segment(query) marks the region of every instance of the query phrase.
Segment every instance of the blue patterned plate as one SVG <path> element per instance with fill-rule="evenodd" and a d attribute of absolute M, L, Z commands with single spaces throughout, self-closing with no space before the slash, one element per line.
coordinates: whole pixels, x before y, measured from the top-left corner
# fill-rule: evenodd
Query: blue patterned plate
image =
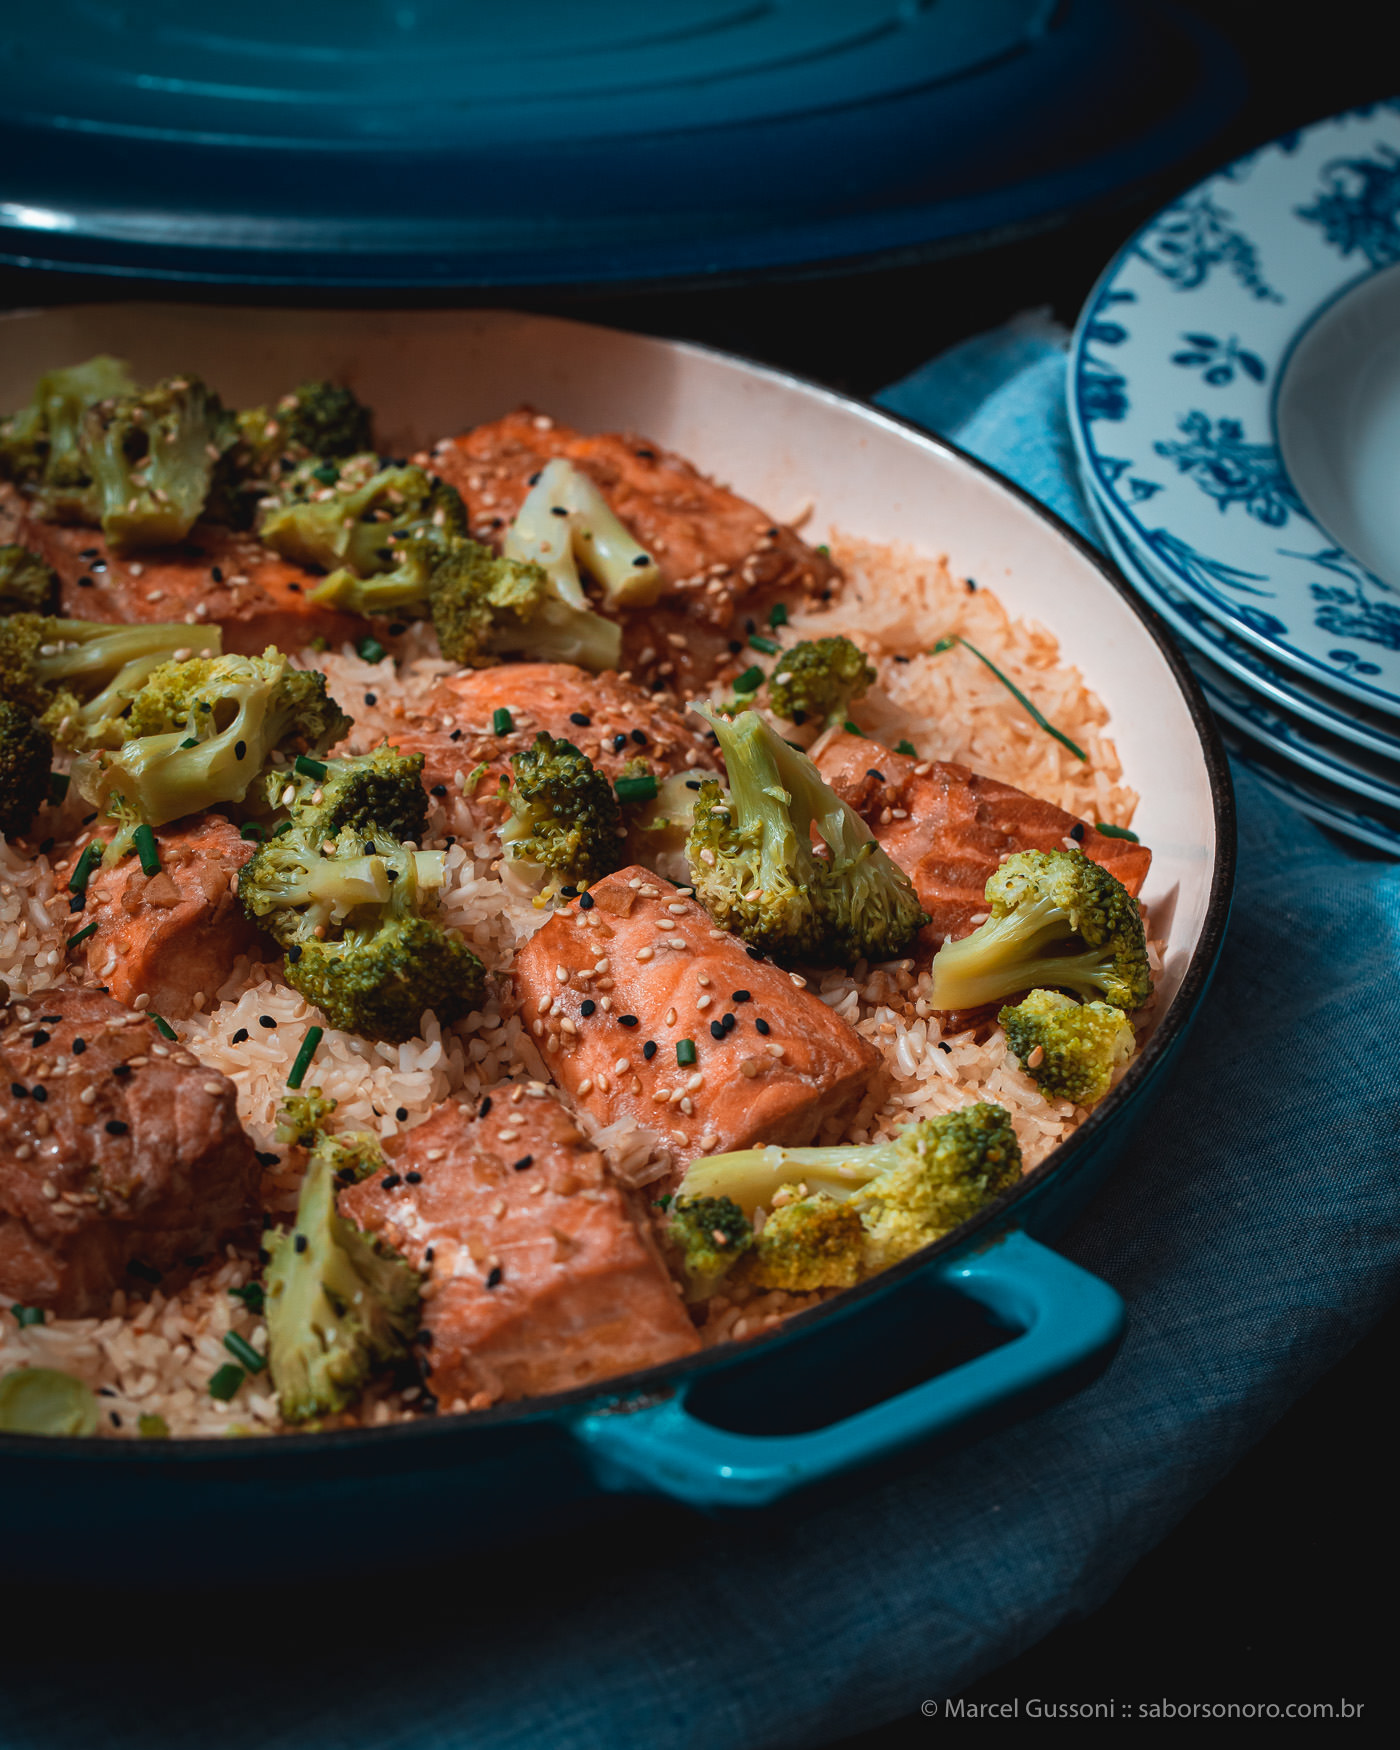
<path fill-rule="evenodd" d="M 1376 807 L 1363 808 L 1356 798 L 1320 780 L 1315 780 L 1275 760 L 1253 743 L 1227 731 L 1224 738 L 1234 761 L 1249 770 L 1283 801 L 1331 830 L 1400 858 L 1400 813 Z"/>
<path fill-rule="evenodd" d="M 1230 728 L 1279 762 L 1299 768 L 1369 801 L 1400 811 L 1400 761 L 1371 755 L 1320 730 L 1316 725 L 1281 710 L 1211 660 L 1196 645 L 1186 652 L 1214 713 Z M 1103 529 L 1110 554 L 1145 599 L 1154 600 L 1151 584 L 1144 585 L 1141 566 L 1109 525 Z"/>
<path fill-rule="evenodd" d="M 1393 490 L 1396 420 L 1400 418 L 1400 372 L 1371 368 L 1400 346 L 1400 99 L 1327 120 L 1264 147 L 1194 187 L 1132 238 L 1101 277 L 1073 336 L 1069 378 L 1070 422 L 1083 472 L 1126 542 L 1147 554 L 1186 599 L 1281 664 L 1391 716 L 1400 714 L 1400 493 Z M 1358 422 L 1328 385 L 1340 380 L 1370 397 Z"/>
<path fill-rule="evenodd" d="M 1400 723 L 1352 699 L 1334 694 L 1306 676 L 1272 661 L 1263 650 L 1238 638 L 1153 567 L 1153 554 L 1131 547 L 1097 494 L 1090 494 L 1090 506 L 1104 542 L 1139 595 L 1155 609 L 1182 641 L 1195 667 L 1198 654 L 1208 665 L 1210 672 L 1230 679 L 1264 703 L 1391 763 L 1400 774 Z"/>

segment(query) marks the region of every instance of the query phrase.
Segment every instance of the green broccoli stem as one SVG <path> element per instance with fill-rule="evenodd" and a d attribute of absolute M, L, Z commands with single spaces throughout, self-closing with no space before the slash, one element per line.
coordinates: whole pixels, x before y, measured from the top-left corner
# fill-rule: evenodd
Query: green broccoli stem
<path fill-rule="evenodd" d="M 882 1173 L 897 1157 L 897 1140 L 888 1140 L 873 1144 L 832 1147 L 786 1147 L 772 1145 L 694 1160 L 685 1176 L 681 1192 L 688 1197 L 730 1197 L 751 1219 L 756 1208 L 771 1206 L 773 1196 L 785 1185 L 804 1184 L 811 1193 L 824 1193 L 840 1201 L 850 1197 Z"/>
<path fill-rule="evenodd" d="M 1042 896 L 999 918 L 992 918 L 965 937 L 944 945 L 933 962 L 929 1006 L 940 1012 L 972 1010 L 1003 1000 L 1009 995 L 1039 987 L 1069 989 L 1084 997 L 1100 997 L 1114 969 L 1111 950 L 1086 948 L 1077 954 L 1052 952 L 1072 940 L 1063 910 Z"/>

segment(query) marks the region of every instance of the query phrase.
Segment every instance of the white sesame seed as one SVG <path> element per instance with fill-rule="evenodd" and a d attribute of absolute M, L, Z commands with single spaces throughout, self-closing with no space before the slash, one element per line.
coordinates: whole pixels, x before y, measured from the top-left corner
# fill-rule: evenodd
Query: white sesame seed
<path fill-rule="evenodd" d="M 790 973 L 789 976 L 793 985 L 798 988 L 806 988 L 807 980 L 803 977 L 795 973 Z"/>
<path fill-rule="evenodd" d="M 97 1096 L 96 1087 L 90 1084 L 82 1089 L 78 1096 L 80 1102 L 86 1106 L 90 1106 L 95 1103 Z"/>
<path fill-rule="evenodd" d="M 439 1148 L 425 1150 L 424 1159 L 429 1162 L 435 1162 L 445 1158 L 446 1150 Z"/>
<path fill-rule="evenodd" d="M 780 1044 L 770 1042 L 763 1047 L 769 1056 L 776 1058 L 782 1058 L 784 1054 L 785 1048 Z"/>
<path fill-rule="evenodd" d="M 539 1007 L 539 1012 L 542 1016 L 550 1013 L 554 1005 L 554 1000 L 552 995 L 546 995 Z"/>
<path fill-rule="evenodd" d="M 653 1093 L 652 1098 L 653 1102 L 659 1104 L 664 1104 L 668 1103 L 671 1097 L 671 1090 L 664 1088 L 657 1088 Z"/>
<path fill-rule="evenodd" d="M 556 978 L 560 984 L 567 984 L 569 979 L 569 970 L 562 965 L 557 965 L 555 971 Z"/>
<path fill-rule="evenodd" d="M 699 1091 L 704 1085 L 704 1073 L 696 1070 L 688 1079 L 685 1085 L 685 1092 L 692 1093 Z"/>
<path fill-rule="evenodd" d="M 639 962 L 647 962 L 654 958 L 654 950 L 649 946 L 645 946 L 636 952 L 635 959 Z"/>
<path fill-rule="evenodd" d="M 697 1011 L 702 1012 L 711 1006 L 712 1000 L 710 994 L 702 994 L 697 1000 L 696 1005 Z"/>
<path fill-rule="evenodd" d="M 614 1069 L 615 1073 L 620 1074 L 624 1073 L 630 1066 L 630 1060 L 624 1056 L 618 1058 L 614 1065 Z"/>
<path fill-rule="evenodd" d="M 675 1026 L 677 1019 L 677 1010 L 672 1006 L 667 1009 L 664 1018 L 664 1024 L 668 1027 Z"/>
<path fill-rule="evenodd" d="M 741 1074 L 747 1078 L 753 1079 L 759 1072 L 760 1066 L 757 1061 L 751 1058 L 744 1058 L 739 1060 L 738 1067 Z"/>
<path fill-rule="evenodd" d="M 681 1099 L 679 1103 L 681 1110 L 688 1116 L 693 1115 L 694 1109 L 693 1103 L 688 1096 Z"/>
<path fill-rule="evenodd" d="M 517 1140 L 519 1133 L 516 1129 L 506 1128 L 498 1132 L 498 1139 L 502 1142 L 511 1142 Z"/>
<path fill-rule="evenodd" d="M 611 959 L 605 956 L 595 963 L 594 972 L 599 975 L 604 975 L 611 971 Z"/>
<path fill-rule="evenodd" d="M 220 1082 L 209 1081 L 201 1084 L 204 1092 L 208 1094 L 216 1096 L 220 1094 L 224 1091 L 224 1084 Z"/>
<path fill-rule="evenodd" d="M 586 1077 L 578 1084 L 577 1091 L 577 1096 L 581 1098 L 587 1096 L 592 1090 L 594 1085 L 591 1078 Z"/>

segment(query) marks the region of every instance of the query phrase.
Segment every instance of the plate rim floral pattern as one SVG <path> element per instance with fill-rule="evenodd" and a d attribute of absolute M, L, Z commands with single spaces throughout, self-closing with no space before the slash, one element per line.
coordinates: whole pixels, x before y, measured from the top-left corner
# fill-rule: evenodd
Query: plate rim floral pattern
<path fill-rule="evenodd" d="M 1281 461 L 1273 417 L 1278 375 L 1299 335 L 1341 295 L 1400 261 L 1400 97 L 1341 113 L 1274 140 L 1202 180 L 1133 233 L 1100 275 L 1071 337 L 1067 378 L 1068 423 L 1084 481 L 1131 549 L 1146 552 L 1186 598 L 1278 662 L 1386 716 L 1400 716 L 1400 591 L 1359 564 L 1311 517 Z"/>

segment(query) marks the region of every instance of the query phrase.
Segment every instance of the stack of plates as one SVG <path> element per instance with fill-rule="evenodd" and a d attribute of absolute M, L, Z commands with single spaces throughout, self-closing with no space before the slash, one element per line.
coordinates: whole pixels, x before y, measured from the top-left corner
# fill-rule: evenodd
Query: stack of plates
<path fill-rule="evenodd" d="M 1180 636 L 1237 755 L 1299 809 L 1345 834 L 1400 855 L 1400 100 L 1391 100 L 1292 133 L 1207 179 L 1153 219 L 1120 252 L 1097 284 L 1074 334 L 1069 377 L 1070 422 L 1089 502 L 1109 549 L 1131 583 Z"/>

